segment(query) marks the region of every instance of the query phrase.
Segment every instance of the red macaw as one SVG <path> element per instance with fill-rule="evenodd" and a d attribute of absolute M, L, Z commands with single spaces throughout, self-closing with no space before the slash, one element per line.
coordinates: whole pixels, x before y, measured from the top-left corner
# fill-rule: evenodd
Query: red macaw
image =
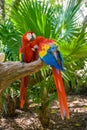
<path fill-rule="evenodd" d="M 64 86 L 62 78 L 61 70 L 64 70 L 63 65 L 63 59 L 61 54 L 59 50 L 58 49 L 57 43 L 53 40 L 44 38 L 45 37 L 39 36 L 32 42 L 36 43 L 36 46 L 37 44 L 39 48 L 38 53 L 39 51 L 39 56 L 41 59 L 42 60 L 48 65 L 49 65 L 53 68 L 52 69 L 54 80 L 58 94 L 58 98 L 60 106 L 60 110 L 62 119 L 64 119 L 65 115 L 68 119 L 70 118 L 69 113 L 68 107 L 66 99 L 66 95 L 65 93 Z"/>
<path fill-rule="evenodd" d="M 38 59 L 38 55 L 37 50 L 34 50 L 38 48 L 37 47 L 36 45 L 34 49 L 31 47 L 35 45 L 30 43 L 32 43 L 32 42 L 35 38 L 35 34 L 32 32 L 25 32 L 27 33 L 23 34 L 22 39 L 22 45 L 20 49 L 20 52 L 19 57 L 22 62 L 24 62 L 29 63 Z M 20 108 L 23 108 L 25 101 L 26 93 L 28 85 L 28 81 L 29 79 L 27 75 L 26 77 L 25 77 L 21 79 L 20 88 Z"/>

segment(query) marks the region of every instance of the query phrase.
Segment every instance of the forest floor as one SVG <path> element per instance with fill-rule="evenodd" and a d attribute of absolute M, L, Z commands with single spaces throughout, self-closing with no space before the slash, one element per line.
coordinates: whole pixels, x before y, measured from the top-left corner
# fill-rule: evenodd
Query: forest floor
<path fill-rule="evenodd" d="M 6 118 L 1 115 L 0 118 L 0 130 L 87 130 L 87 96 L 75 95 L 77 96 L 73 95 L 69 95 L 71 96 L 67 96 L 68 104 L 70 112 L 70 119 L 68 120 L 62 120 L 60 116 L 59 108 L 56 100 L 53 104 L 52 102 L 52 104 L 50 108 L 51 108 L 50 113 L 50 120 L 49 124 L 47 128 L 43 128 L 40 121 L 38 117 L 38 115 L 35 110 L 35 106 L 29 107 L 29 110 L 27 111 L 19 110 L 17 109 L 16 111 L 17 115 L 15 117 L 11 118 L 12 117 Z"/>

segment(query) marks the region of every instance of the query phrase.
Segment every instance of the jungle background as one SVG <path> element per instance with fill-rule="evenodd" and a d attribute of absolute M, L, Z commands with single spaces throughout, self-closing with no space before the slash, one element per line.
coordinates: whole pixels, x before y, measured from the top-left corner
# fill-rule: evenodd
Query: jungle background
<path fill-rule="evenodd" d="M 46 1 L 48 0 L 0 0 L 0 53 L 5 53 L 5 58 L 4 62 L 14 61 L 19 61 L 19 49 L 21 45 L 21 38 L 23 34 L 27 31 L 33 31 L 37 36 L 41 35 L 47 38 L 51 38 L 57 41 L 59 47 L 64 58 L 64 71 L 62 71 L 65 88 L 67 95 L 67 99 L 70 112 L 70 120 L 66 120 L 62 121 L 59 110 L 59 105 L 57 101 L 57 95 L 56 90 L 51 71 L 51 68 L 45 65 L 36 73 L 30 75 L 29 78 L 30 78 L 29 87 L 28 86 L 26 101 L 24 109 L 21 110 L 19 106 L 19 101 L 20 93 L 19 88 L 20 84 L 20 80 L 15 81 L 4 90 L 2 96 L 2 109 L 0 115 L 0 130 L 59 130 L 87 130 L 87 0 L 52 0 Z"/>

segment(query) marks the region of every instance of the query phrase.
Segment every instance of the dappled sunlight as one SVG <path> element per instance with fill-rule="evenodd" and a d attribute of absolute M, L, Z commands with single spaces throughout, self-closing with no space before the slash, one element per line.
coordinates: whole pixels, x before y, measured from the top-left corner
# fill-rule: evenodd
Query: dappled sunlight
<path fill-rule="evenodd" d="M 87 119 L 86 121 L 87 117 L 86 115 L 87 113 L 87 97 L 85 96 L 73 96 L 69 95 L 71 96 L 67 96 L 67 99 L 70 112 L 70 119 L 68 120 L 62 120 L 60 114 L 59 104 L 58 104 L 56 99 L 50 106 L 50 122 L 48 128 L 45 130 L 61 130 L 59 129 L 64 130 L 84 130 L 86 127 Z M 27 111 L 22 110 L 18 110 L 17 108 L 16 112 L 16 116 L 12 118 L 9 117 L 5 118 L 1 115 L 0 118 L 0 128 L 3 130 L 7 130 L 5 129 L 12 130 L 35 130 L 39 129 L 40 130 L 44 130 L 42 126 L 38 116 L 37 109 L 36 109 L 38 105 L 39 104 L 33 105 L 31 102 L 30 106 Z"/>

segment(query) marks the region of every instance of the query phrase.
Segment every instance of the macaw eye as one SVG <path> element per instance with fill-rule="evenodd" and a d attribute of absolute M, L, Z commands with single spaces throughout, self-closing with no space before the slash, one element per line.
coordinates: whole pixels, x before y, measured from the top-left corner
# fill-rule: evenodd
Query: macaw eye
<path fill-rule="evenodd" d="M 26 37 L 29 41 L 33 41 L 36 37 L 35 33 L 27 33 Z"/>

